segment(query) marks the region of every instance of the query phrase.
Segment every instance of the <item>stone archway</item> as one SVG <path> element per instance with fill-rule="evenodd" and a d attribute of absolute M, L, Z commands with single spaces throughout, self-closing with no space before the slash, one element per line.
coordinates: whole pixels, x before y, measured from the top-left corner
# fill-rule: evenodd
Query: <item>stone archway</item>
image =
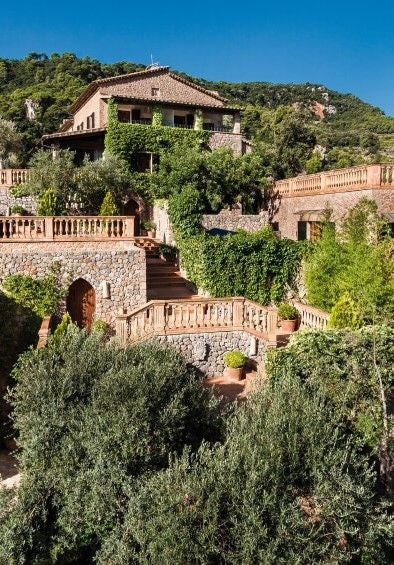
<path fill-rule="evenodd" d="M 81 328 L 85 328 L 90 329 L 93 321 L 96 303 L 96 294 L 92 285 L 83 278 L 79 278 L 70 285 L 67 300 L 67 309 L 73 321 Z"/>
<path fill-rule="evenodd" d="M 139 203 L 134 199 L 130 199 L 123 205 L 123 211 L 124 215 L 129 216 L 134 216 L 134 235 L 140 235 L 140 221 L 141 211 Z"/>

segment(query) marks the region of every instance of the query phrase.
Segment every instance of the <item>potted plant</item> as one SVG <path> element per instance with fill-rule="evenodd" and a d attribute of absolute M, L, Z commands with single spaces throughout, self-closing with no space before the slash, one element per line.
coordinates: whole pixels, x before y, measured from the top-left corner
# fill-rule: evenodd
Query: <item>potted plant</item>
<path fill-rule="evenodd" d="M 278 314 L 281 320 L 281 327 L 283 331 L 287 333 L 291 333 L 295 331 L 298 317 L 298 311 L 296 307 L 291 304 L 287 303 L 281 303 L 278 308 Z"/>
<path fill-rule="evenodd" d="M 246 361 L 246 357 L 240 350 L 235 350 L 225 353 L 223 359 L 226 367 L 223 376 L 231 378 L 241 380 L 244 375 L 244 368 Z"/>
<path fill-rule="evenodd" d="M 146 220 L 143 224 L 144 229 L 147 231 L 147 236 L 150 238 L 155 238 L 156 223 L 151 220 Z"/>

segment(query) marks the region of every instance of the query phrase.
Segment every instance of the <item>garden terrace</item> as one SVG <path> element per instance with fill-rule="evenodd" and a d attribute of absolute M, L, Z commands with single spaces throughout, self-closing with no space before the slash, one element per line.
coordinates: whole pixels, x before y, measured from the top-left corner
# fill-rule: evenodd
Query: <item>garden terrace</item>
<path fill-rule="evenodd" d="M 284 198 L 317 194 L 353 191 L 365 189 L 388 188 L 394 188 L 394 164 L 363 165 L 314 174 L 300 176 L 275 182 L 275 189 L 280 197 Z"/>
<path fill-rule="evenodd" d="M 92 240 L 134 240 L 134 216 L 61 216 L 57 217 L 39 216 L 0 217 L 0 242 L 33 241 L 69 241 Z"/>

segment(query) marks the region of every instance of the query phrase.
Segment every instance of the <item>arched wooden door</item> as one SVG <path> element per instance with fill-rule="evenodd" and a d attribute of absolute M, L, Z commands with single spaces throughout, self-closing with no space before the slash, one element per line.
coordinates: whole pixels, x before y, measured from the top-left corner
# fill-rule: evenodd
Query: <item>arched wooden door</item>
<path fill-rule="evenodd" d="M 139 234 L 140 236 L 140 209 L 139 204 L 133 199 L 131 199 L 125 203 L 124 208 L 124 215 L 129 216 L 134 216 L 135 220 L 134 221 L 134 235 L 138 236 Z"/>
<path fill-rule="evenodd" d="M 81 328 L 85 328 L 90 329 L 94 318 L 96 297 L 95 296 L 95 291 L 91 284 L 81 278 L 79 278 L 71 284 L 67 299 L 67 309 L 73 321 Z"/>

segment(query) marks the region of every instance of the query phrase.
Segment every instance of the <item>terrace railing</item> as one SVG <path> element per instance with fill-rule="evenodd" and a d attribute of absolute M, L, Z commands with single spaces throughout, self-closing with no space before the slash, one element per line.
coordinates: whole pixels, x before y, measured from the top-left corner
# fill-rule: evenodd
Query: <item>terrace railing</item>
<path fill-rule="evenodd" d="M 117 336 L 123 344 L 129 341 L 134 341 L 155 335 L 202 333 L 218 331 L 232 331 L 241 330 L 261 338 L 274 342 L 277 331 L 278 320 L 277 309 L 260 305 L 243 298 L 206 298 L 199 297 L 189 300 L 176 300 L 172 301 L 160 300 L 153 300 L 129 314 L 118 315 L 116 329 Z"/>
<path fill-rule="evenodd" d="M 365 165 L 313 174 L 300 176 L 275 182 L 275 189 L 281 197 L 289 197 L 319 194 L 351 191 L 355 190 L 385 188 L 394 188 L 394 163 L 386 163 L 388 164 Z"/>
<path fill-rule="evenodd" d="M 28 181 L 30 176 L 30 169 L 0 169 L 0 186 L 10 187 L 11 186 L 24 183 Z"/>
<path fill-rule="evenodd" d="M 0 242 L 25 241 L 54 241 L 109 240 L 134 239 L 134 216 L 64 216 L 60 217 L 28 216 L 20 216 L 18 217 L 0 217 Z"/>
<path fill-rule="evenodd" d="M 294 305 L 297 309 L 299 313 L 300 319 L 300 328 L 323 329 L 327 328 L 329 317 L 328 313 L 314 307 L 297 302 L 295 302 Z"/>

